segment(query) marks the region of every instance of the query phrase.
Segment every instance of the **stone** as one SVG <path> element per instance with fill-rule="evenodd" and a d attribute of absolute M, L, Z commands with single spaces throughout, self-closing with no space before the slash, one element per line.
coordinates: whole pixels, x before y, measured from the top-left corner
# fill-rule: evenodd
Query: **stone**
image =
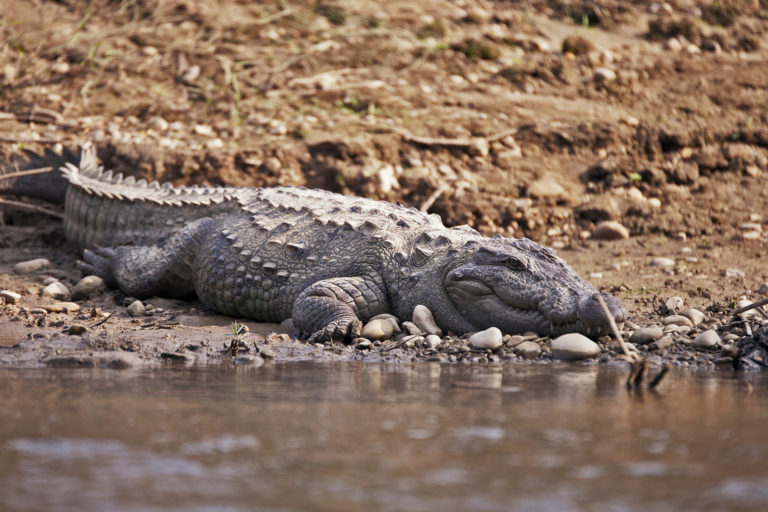
<path fill-rule="evenodd" d="M 693 308 L 689 308 L 681 312 L 681 316 L 682 315 L 688 318 L 691 322 L 693 326 L 698 326 L 703 321 L 705 317 L 704 313 L 698 310 Z"/>
<path fill-rule="evenodd" d="M 394 333 L 398 333 L 402 332 L 402 330 L 399 323 L 399 319 L 395 316 L 391 314 L 385 314 L 380 314 L 373 317 L 369 319 L 369 322 L 375 320 L 385 320 L 389 322 L 392 326 Z"/>
<path fill-rule="evenodd" d="M 600 240 L 616 240 L 629 238 L 629 230 L 617 221 L 603 221 L 598 223 L 592 233 L 592 238 Z"/>
<path fill-rule="evenodd" d="M 475 333 L 470 336 L 468 342 L 469 346 L 474 349 L 486 349 L 495 350 L 502 346 L 503 340 L 503 336 L 500 330 L 494 326 L 489 328 Z"/>
<path fill-rule="evenodd" d="M 4 299 L 6 304 L 15 304 L 21 299 L 21 295 L 17 293 L 10 290 L 2 290 L 0 293 L 0 298 Z"/>
<path fill-rule="evenodd" d="M 359 338 L 355 341 L 357 341 L 355 345 L 355 349 L 360 350 L 371 350 L 373 346 L 371 341 L 368 339 L 363 338 Z M 385 322 L 386 324 L 386 321 L 382 321 Z"/>
<path fill-rule="evenodd" d="M 766 282 L 761 285 L 761 287 L 756 292 L 762 295 L 768 295 L 768 282 Z"/>
<path fill-rule="evenodd" d="M 686 327 L 692 327 L 693 325 L 692 321 L 688 317 L 681 315 L 671 315 L 666 317 L 662 320 L 662 324 L 666 326 L 671 325 Z"/>
<path fill-rule="evenodd" d="M 82 335 L 88 332 L 88 328 L 86 326 L 79 324 L 74 324 L 69 327 L 68 332 L 69 335 Z"/>
<path fill-rule="evenodd" d="M 721 341 L 719 336 L 715 330 L 711 329 L 703 332 L 696 336 L 693 341 L 693 346 L 697 348 L 706 349 L 712 348 L 718 345 Z"/>
<path fill-rule="evenodd" d="M 598 67 L 594 69 L 594 78 L 595 82 L 599 84 L 603 84 L 615 81 L 617 76 L 615 72 L 608 68 L 602 67 Z"/>
<path fill-rule="evenodd" d="M 674 259 L 663 257 L 655 257 L 650 262 L 651 266 L 658 267 L 662 267 L 662 268 L 674 266 L 675 262 Z"/>
<path fill-rule="evenodd" d="M 139 300 L 136 300 L 130 304 L 127 308 L 127 312 L 130 316 L 135 317 L 143 315 L 146 309 L 143 303 Z"/>
<path fill-rule="evenodd" d="M 361 332 L 361 336 L 370 340 L 385 340 L 391 338 L 394 333 L 391 323 L 385 319 L 375 319 L 377 320 L 372 320 L 365 324 Z"/>
<path fill-rule="evenodd" d="M 745 277 L 745 272 L 739 269 L 727 268 L 723 273 L 724 276 L 729 278 L 742 279 Z"/>
<path fill-rule="evenodd" d="M 541 346 L 537 343 L 532 341 L 524 341 L 515 346 L 514 351 L 521 356 L 526 359 L 533 359 L 539 357 L 541 354 L 542 350 Z"/>
<path fill-rule="evenodd" d="M 630 336 L 629 341 L 635 344 L 642 345 L 649 344 L 662 338 L 663 334 L 663 330 L 659 327 L 645 327 L 637 330 Z"/>
<path fill-rule="evenodd" d="M 42 308 L 51 313 L 72 313 L 76 312 L 80 310 L 80 306 L 73 302 L 59 302 L 55 303 L 42 306 Z"/>
<path fill-rule="evenodd" d="M 659 350 L 666 350 L 670 348 L 674 345 L 674 339 L 670 336 L 664 336 L 653 342 L 651 346 Z"/>
<path fill-rule="evenodd" d="M 437 325 L 431 312 L 425 305 L 416 305 L 413 312 L 413 323 L 424 333 L 442 336 L 443 332 Z"/>
<path fill-rule="evenodd" d="M 600 347 L 595 342 L 583 335 L 578 333 L 569 333 L 559 336 L 551 341 L 550 346 L 553 358 L 557 360 L 571 361 L 580 360 L 596 356 L 601 352 Z"/>
<path fill-rule="evenodd" d="M 504 335 L 503 340 L 505 346 L 514 347 L 525 341 L 524 337 L 519 335 Z"/>
<path fill-rule="evenodd" d="M 673 296 L 665 300 L 665 307 L 667 311 L 671 312 L 675 312 L 683 307 L 684 303 L 684 299 L 677 296 Z"/>
<path fill-rule="evenodd" d="M 52 298 L 52 299 L 61 300 L 65 301 L 70 299 L 71 295 L 69 290 L 62 282 L 56 281 L 44 287 L 41 291 L 41 297 Z"/>
<path fill-rule="evenodd" d="M 548 173 L 535 180 L 529 185 L 528 192 L 530 196 L 537 198 L 557 198 L 564 197 L 566 193 L 565 189 L 560 185 L 555 177 L 551 174 Z"/>
<path fill-rule="evenodd" d="M 30 260 L 17 263 L 14 267 L 15 273 L 22 275 L 27 274 L 41 270 L 49 267 L 51 264 L 49 260 L 44 258 L 39 258 Z"/>
<path fill-rule="evenodd" d="M 429 344 L 430 348 L 435 349 L 441 344 L 442 340 L 439 336 L 433 334 L 429 334 L 426 338 L 427 343 Z"/>

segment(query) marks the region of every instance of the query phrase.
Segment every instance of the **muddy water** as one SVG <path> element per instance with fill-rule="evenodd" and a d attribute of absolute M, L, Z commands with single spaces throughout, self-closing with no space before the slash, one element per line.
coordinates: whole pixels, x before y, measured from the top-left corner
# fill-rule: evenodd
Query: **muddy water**
<path fill-rule="evenodd" d="M 0 370 L 0 510 L 328 510 L 483 510 L 768 510 L 768 380 L 764 375 L 673 374 L 658 394 L 628 395 L 620 371 L 590 367 L 476 367 L 472 366 L 287 363 L 251 368 L 171 368 L 150 371 L 64 370 Z"/>

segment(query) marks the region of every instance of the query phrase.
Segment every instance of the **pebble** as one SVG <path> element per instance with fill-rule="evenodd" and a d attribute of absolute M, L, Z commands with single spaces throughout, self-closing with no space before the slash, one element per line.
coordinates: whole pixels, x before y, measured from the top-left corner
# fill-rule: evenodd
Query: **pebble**
<path fill-rule="evenodd" d="M 665 302 L 666 311 L 675 312 L 683 307 L 684 303 L 684 299 L 678 296 L 669 297 Z"/>
<path fill-rule="evenodd" d="M 519 335 L 505 335 L 503 338 L 504 345 L 511 347 L 514 347 L 525 341 L 524 337 Z"/>
<path fill-rule="evenodd" d="M 537 343 L 532 341 L 524 341 L 515 346 L 514 351 L 526 359 L 531 359 L 538 358 L 541 354 L 542 350 L 541 346 Z"/>
<path fill-rule="evenodd" d="M 745 276 L 745 272 L 741 270 L 737 269 L 729 268 L 724 271 L 723 275 L 726 277 L 731 278 L 736 278 L 743 279 Z"/>
<path fill-rule="evenodd" d="M 57 281 L 44 287 L 41 292 L 42 297 L 52 298 L 58 300 L 69 300 L 71 296 L 70 292 L 66 286 L 62 282 Z"/>
<path fill-rule="evenodd" d="M 421 329 L 412 322 L 406 321 L 402 323 L 402 328 L 410 335 L 417 335 L 422 333 Z"/>
<path fill-rule="evenodd" d="M 691 322 L 693 326 L 698 326 L 704 320 L 705 316 L 702 312 L 694 308 L 690 308 L 685 310 L 681 312 L 681 316 L 682 315 L 688 318 Z"/>
<path fill-rule="evenodd" d="M 425 305 L 416 305 L 413 312 L 413 323 L 423 332 L 440 336 L 442 336 L 443 332 L 437 325 L 431 312 Z"/>
<path fill-rule="evenodd" d="M 553 175 L 549 173 L 535 180 L 529 185 L 528 192 L 530 196 L 538 198 L 559 198 L 566 195 L 566 191 Z"/>
<path fill-rule="evenodd" d="M 602 67 L 598 67 L 594 69 L 594 78 L 595 82 L 600 83 L 605 83 L 614 81 L 616 78 L 616 73 L 612 70 L 608 68 Z"/>
<path fill-rule="evenodd" d="M 30 260 L 17 263 L 14 267 L 14 271 L 18 274 L 28 274 L 46 268 L 48 268 L 51 264 L 49 260 L 44 258 L 39 258 Z"/>
<path fill-rule="evenodd" d="M 430 344 L 429 345 L 432 349 L 436 349 L 440 344 L 442 340 L 439 336 L 432 334 L 431 334 L 426 337 L 426 341 Z"/>
<path fill-rule="evenodd" d="M 699 348 L 711 348 L 719 344 L 721 340 L 719 336 L 715 330 L 710 329 L 703 332 L 696 336 L 693 341 L 693 346 Z"/>
<path fill-rule="evenodd" d="M 380 314 L 373 317 L 369 319 L 369 322 L 375 320 L 385 320 L 389 322 L 392 326 L 394 333 L 399 333 L 403 330 L 400 327 L 399 320 L 397 317 L 391 314 L 385 314 Z"/>
<path fill-rule="evenodd" d="M 606 240 L 616 240 L 629 238 L 629 230 L 617 221 L 602 221 L 597 224 L 591 235 L 593 239 Z"/>
<path fill-rule="evenodd" d="M 596 356 L 600 353 L 600 347 L 593 341 L 581 334 L 577 333 L 569 333 L 558 337 L 552 340 L 550 346 L 553 358 L 557 360 L 563 360 L 567 361 L 580 360 Z"/>
<path fill-rule="evenodd" d="M 371 350 L 373 346 L 372 342 L 370 340 L 362 338 L 358 338 L 359 341 L 355 344 L 355 349 L 360 350 Z"/>
<path fill-rule="evenodd" d="M 670 325 L 674 325 L 684 327 L 692 327 L 693 325 L 692 321 L 686 316 L 680 315 L 671 315 L 666 317 L 662 320 L 662 324 L 666 326 Z"/>
<path fill-rule="evenodd" d="M 365 324 L 361 333 L 361 337 L 373 340 L 385 340 L 391 338 L 394 332 L 391 323 L 385 319 L 375 319 L 377 320 L 372 320 Z"/>
<path fill-rule="evenodd" d="M 474 333 L 469 338 L 468 342 L 470 347 L 476 349 L 486 349 L 495 350 L 502 346 L 503 340 L 503 336 L 500 330 L 495 327 L 490 327 L 488 329 Z"/>
<path fill-rule="evenodd" d="M 80 306 L 73 302 L 59 302 L 53 304 L 41 306 L 48 312 L 55 313 L 72 313 L 76 312 L 80 310 Z"/>
<path fill-rule="evenodd" d="M 15 304 L 21 299 L 21 295 L 17 293 L 10 290 L 2 290 L 0 293 L 0 298 L 3 298 L 7 304 Z"/>
<path fill-rule="evenodd" d="M 635 344 L 646 345 L 658 340 L 663 337 L 663 330 L 659 327 L 645 327 L 637 330 L 630 336 L 629 341 Z"/>
<path fill-rule="evenodd" d="M 60 280 L 56 278 L 51 276 L 47 276 L 49 277 L 45 277 L 42 282 L 46 286 L 59 281 Z"/>
<path fill-rule="evenodd" d="M 262 346 L 258 347 L 258 352 L 261 357 L 265 359 L 274 359 L 275 357 L 275 352 L 270 348 L 266 346 Z"/>
<path fill-rule="evenodd" d="M 652 343 L 657 349 L 662 350 L 666 350 L 674 345 L 674 339 L 670 336 L 663 336 Z"/>
<path fill-rule="evenodd" d="M 650 265 L 656 267 L 669 267 L 674 266 L 675 262 L 673 259 L 664 257 L 656 257 L 651 260 Z"/>
<path fill-rule="evenodd" d="M 134 317 L 143 315 L 146 309 L 143 303 L 139 300 L 136 300 L 130 304 L 127 308 L 127 312 L 130 316 Z"/>
<path fill-rule="evenodd" d="M 88 328 L 86 326 L 79 324 L 74 324 L 69 327 L 68 332 L 69 335 L 82 335 L 88 332 Z"/>
<path fill-rule="evenodd" d="M 761 285 L 761 287 L 756 292 L 762 295 L 768 295 L 768 282 L 766 282 Z"/>

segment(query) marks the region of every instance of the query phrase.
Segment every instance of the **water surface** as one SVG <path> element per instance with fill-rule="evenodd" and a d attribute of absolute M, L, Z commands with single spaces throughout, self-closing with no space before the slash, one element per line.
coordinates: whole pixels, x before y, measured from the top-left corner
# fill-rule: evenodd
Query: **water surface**
<path fill-rule="evenodd" d="M 351 363 L 288 363 L 251 367 L 170 368 L 159 370 L 0 370 L 0 510 L 208 510 L 341 511 L 374 510 L 430 511 L 435 510 L 588 510 L 593 511 L 768 510 L 768 378 L 758 374 L 735 377 L 729 373 L 675 373 L 663 383 L 660 393 L 628 394 L 622 371 L 593 367 L 554 366 L 386 365 Z"/>

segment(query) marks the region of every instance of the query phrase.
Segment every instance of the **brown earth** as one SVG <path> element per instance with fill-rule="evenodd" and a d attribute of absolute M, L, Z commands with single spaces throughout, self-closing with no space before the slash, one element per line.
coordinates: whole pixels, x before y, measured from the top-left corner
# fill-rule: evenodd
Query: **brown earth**
<path fill-rule="evenodd" d="M 741 295 L 758 301 L 762 284 L 768 281 L 768 189 L 765 185 L 768 158 L 768 4 L 765 0 L 644 2 L 550 0 L 546 1 L 314 2 L 167 0 L 144 1 L 5 0 L 0 18 L 0 156 L 94 140 L 103 164 L 122 173 L 181 184 L 302 185 L 406 203 L 440 214 L 448 225 L 468 223 L 488 235 L 525 236 L 558 249 L 564 258 L 599 287 L 621 297 L 638 325 L 659 324 L 665 299 L 680 295 L 688 306 L 708 311 L 710 326 L 723 328 L 723 315 Z M 27 279 L 12 274 L 12 263 L 34 257 L 49 256 L 63 280 L 76 281 L 75 256 L 64 249 L 62 230 L 52 221 L 7 210 L 0 238 L 0 286 L 23 293 L 22 306 L 6 306 L 2 314 L 0 343 L 12 344 L 29 334 L 50 341 L 71 324 L 101 321 L 51 313 L 45 329 L 27 310 L 39 305 L 40 274 Z M 109 294 L 87 305 L 120 313 L 97 328 L 140 332 L 144 339 L 163 340 L 188 324 L 157 330 L 151 320 L 126 320 L 121 296 Z M 598 241 L 588 236 L 602 220 L 616 220 L 630 230 L 627 240 Z M 675 259 L 672 267 L 651 267 L 654 256 Z M 218 337 L 228 343 L 227 320 L 218 319 Z M 743 271 L 743 277 L 726 277 L 727 268 Z"/>

